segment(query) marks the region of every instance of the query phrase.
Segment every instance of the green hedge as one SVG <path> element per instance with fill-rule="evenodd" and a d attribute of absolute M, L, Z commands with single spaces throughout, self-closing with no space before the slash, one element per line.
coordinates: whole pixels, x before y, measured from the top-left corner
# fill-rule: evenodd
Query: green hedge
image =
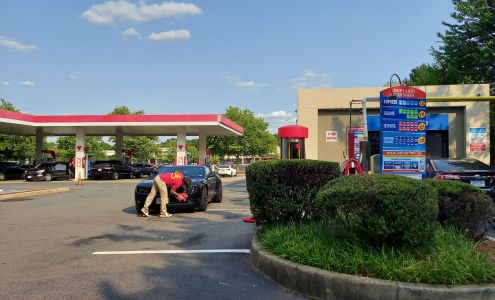
<path fill-rule="evenodd" d="M 472 239 L 479 239 L 483 237 L 489 229 L 491 220 L 494 214 L 493 205 L 493 201 L 480 189 L 467 183 L 434 179 L 429 179 L 425 181 L 432 186 L 439 194 L 438 200 L 439 212 L 438 219 L 441 224 L 445 226 L 452 226 L 463 232 L 468 237 Z"/>
<path fill-rule="evenodd" d="M 336 179 L 330 182 L 321 189 L 317 196 L 318 205 L 327 215 L 335 220 L 338 230 L 337 234 L 342 238 L 354 240 L 361 240 L 375 246 L 385 245 L 403 247 L 401 246 L 413 247 L 422 246 L 428 244 L 434 236 L 438 212 L 437 193 L 430 185 L 422 181 L 401 176 L 375 174 L 377 175 L 355 175 Z"/>
<path fill-rule="evenodd" d="M 318 212 L 315 203 L 315 197 L 321 187 L 334 178 L 339 177 L 341 173 L 340 168 L 338 163 L 314 160 L 276 160 L 272 161 L 261 161 L 251 164 L 246 170 L 247 189 L 249 194 L 251 206 L 251 210 L 256 220 L 257 224 L 263 224 L 277 222 L 299 222 L 303 220 L 312 219 L 318 216 Z"/>

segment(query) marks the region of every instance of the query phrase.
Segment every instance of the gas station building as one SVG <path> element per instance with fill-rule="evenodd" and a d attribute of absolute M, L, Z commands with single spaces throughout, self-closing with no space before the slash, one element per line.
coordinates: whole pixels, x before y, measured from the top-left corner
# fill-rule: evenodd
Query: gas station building
<path fill-rule="evenodd" d="M 485 100 L 478 101 L 472 97 L 482 97 L 490 96 L 490 84 L 467 84 L 461 85 L 416 86 L 426 92 L 427 101 L 426 156 L 432 158 L 476 158 L 490 165 L 489 138 L 489 102 Z M 378 97 L 381 91 L 387 88 L 383 87 L 349 88 L 326 88 L 302 89 L 298 91 L 297 118 L 297 124 L 308 128 L 308 137 L 305 142 L 306 158 L 340 162 L 344 161 L 347 147 L 347 129 L 352 128 L 362 128 L 363 122 L 361 99 L 366 97 L 370 99 Z M 379 101 L 367 101 L 367 124 L 372 156 L 379 153 L 380 120 Z M 452 98 L 452 100 L 428 101 L 429 97 L 441 97 Z M 350 110 L 351 100 L 355 100 Z"/>
<path fill-rule="evenodd" d="M 115 136 L 115 147 L 116 159 L 121 160 L 123 151 L 123 136 L 177 136 L 177 148 L 176 165 L 186 165 L 186 135 L 199 136 L 199 163 L 206 163 L 206 136 L 238 136 L 243 134 L 243 128 L 231 120 L 219 114 L 183 115 L 73 115 L 41 116 L 0 110 L 0 134 L 27 136 L 36 136 L 36 147 L 35 160 L 40 163 L 42 156 L 42 148 L 43 138 L 47 136 L 75 136 L 76 140 L 75 156 L 76 160 L 75 173 L 76 178 L 86 179 L 87 169 L 86 152 L 92 151 L 85 146 L 84 141 L 85 136 Z"/>

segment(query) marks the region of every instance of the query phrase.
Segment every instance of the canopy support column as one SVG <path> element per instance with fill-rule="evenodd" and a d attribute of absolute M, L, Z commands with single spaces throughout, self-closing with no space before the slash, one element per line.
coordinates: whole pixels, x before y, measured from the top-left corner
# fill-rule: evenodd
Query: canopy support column
<path fill-rule="evenodd" d="M 206 164 L 206 142 L 207 138 L 206 134 L 202 133 L 200 133 L 199 136 L 199 164 L 203 164 L 202 165 Z"/>
<path fill-rule="evenodd" d="M 41 163 L 42 161 L 43 140 L 44 136 L 43 133 L 42 128 L 36 128 L 35 148 L 35 165 Z"/>
<path fill-rule="evenodd" d="M 123 133 L 121 132 L 117 132 L 115 136 L 115 156 L 117 160 L 122 160 L 123 144 Z"/>
<path fill-rule="evenodd" d="M 85 169 L 86 168 L 85 159 L 85 133 L 83 128 L 76 128 L 76 135 L 75 164 L 75 172 L 74 176 L 77 181 L 78 178 L 83 179 L 87 179 L 86 176 L 87 173 Z"/>
<path fill-rule="evenodd" d="M 179 126 L 177 133 L 177 144 L 176 148 L 177 152 L 176 157 L 176 165 L 186 165 L 187 161 L 186 146 L 186 133 L 185 128 L 180 128 Z"/>

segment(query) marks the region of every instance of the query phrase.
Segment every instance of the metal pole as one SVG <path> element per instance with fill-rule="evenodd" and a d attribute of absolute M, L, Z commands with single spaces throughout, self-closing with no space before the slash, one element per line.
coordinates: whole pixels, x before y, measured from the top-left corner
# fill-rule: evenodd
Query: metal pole
<path fill-rule="evenodd" d="M 363 120 L 363 136 L 364 140 L 368 140 L 368 131 L 367 112 L 367 105 L 366 107 L 368 97 L 365 97 L 363 98 L 362 99 Z"/>

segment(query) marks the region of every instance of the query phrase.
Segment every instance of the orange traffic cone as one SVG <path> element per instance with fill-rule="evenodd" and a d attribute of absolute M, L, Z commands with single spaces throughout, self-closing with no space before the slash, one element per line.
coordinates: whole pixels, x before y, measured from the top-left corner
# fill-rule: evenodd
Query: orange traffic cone
<path fill-rule="evenodd" d="M 81 174 L 79 173 L 76 183 L 76 185 L 83 185 L 83 183 L 81 179 Z"/>

